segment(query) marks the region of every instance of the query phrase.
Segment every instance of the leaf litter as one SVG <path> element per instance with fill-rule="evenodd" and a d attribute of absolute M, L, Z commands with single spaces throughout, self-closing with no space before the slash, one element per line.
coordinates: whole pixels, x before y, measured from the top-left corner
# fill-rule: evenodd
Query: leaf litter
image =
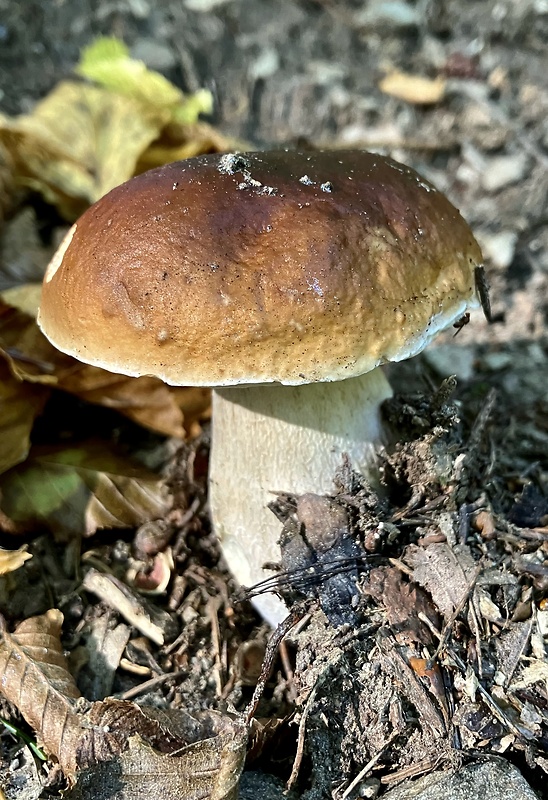
<path fill-rule="evenodd" d="M 288 660 L 276 661 L 263 683 L 264 692 L 252 726 L 250 765 L 268 769 L 283 740 L 286 779 L 307 798 L 322 797 L 333 788 L 334 774 L 341 796 L 359 771 L 372 762 L 369 776 L 378 776 L 386 787 L 441 766 L 459 764 L 469 751 L 521 754 L 541 770 L 546 738 L 546 615 L 538 582 L 548 536 L 545 527 L 546 469 L 535 436 L 521 436 L 517 472 L 509 459 L 503 474 L 496 465 L 506 463 L 507 424 L 489 392 L 478 399 L 476 385 L 465 387 L 458 407 L 451 401 L 452 382 L 435 391 L 395 397 L 388 405 L 386 417 L 403 420 L 399 441 L 381 457 L 381 489 L 374 489 L 342 463 L 331 498 L 280 496 L 275 503 L 282 533 L 284 570 L 276 578 L 279 590 L 304 620 L 304 629 L 290 634 Z M 116 697 L 138 693 L 139 701 L 193 713 L 203 708 L 234 709 L 243 728 L 267 634 L 225 576 L 217 571 L 217 557 L 204 505 L 207 437 L 185 446 L 174 463 L 169 483 L 175 505 L 163 517 L 167 524 L 131 540 L 84 546 L 83 585 L 74 577 L 72 590 L 54 591 L 72 615 L 69 640 L 86 641 L 100 619 L 123 620 L 123 642 L 107 645 L 108 637 L 99 638 L 110 655 L 110 681 Z M 122 743 L 122 762 L 111 759 L 97 767 L 71 767 L 84 797 L 90 773 L 112 789 L 113 774 L 128 769 L 126 797 L 137 796 L 142 774 L 134 762 L 132 736 Z M 151 566 L 158 547 L 172 552 L 174 570 L 166 592 L 144 600 L 129 579 L 141 567 Z M 349 616 L 339 620 L 329 609 L 334 596 L 339 607 L 347 603 Z M 304 531 L 308 532 L 306 556 L 291 543 Z M 82 589 L 100 600 L 82 605 Z M 333 577 L 342 582 L 334 591 L 326 588 Z M 40 723 L 32 722 L 42 740 Z M 25 573 L 26 563 L 13 577 Z"/>
<path fill-rule="evenodd" d="M 136 792 L 151 791 L 175 794 L 192 799 L 206 796 L 229 800 L 236 797 L 238 779 L 245 754 L 246 731 L 242 722 L 235 719 L 231 727 L 228 717 L 206 712 L 198 717 L 192 717 L 181 710 L 162 710 L 149 706 L 111 699 L 89 703 L 83 700 L 68 667 L 59 638 L 64 615 L 56 609 L 50 609 L 46 614 L 23 621 L 11 635 L 4 631 L 0 652 L 0 670 L 3 692 L 7 699 L 15 701 L 22 716 L 39 734 L 43 747 L 56 758 L 70 784 L 77 787 L 66 795 L 73 798 L 110 797 L 115 790 L 118 797 L 136 797 Z"/>

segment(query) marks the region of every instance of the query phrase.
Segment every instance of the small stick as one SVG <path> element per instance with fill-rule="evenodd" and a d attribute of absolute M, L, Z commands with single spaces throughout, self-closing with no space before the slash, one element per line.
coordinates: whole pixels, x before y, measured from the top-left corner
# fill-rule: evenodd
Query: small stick
<path fill-rule="evenodd" d="M 296 604 L 285 619 L 278 626 L 273 633 L 268 642 L 266 648 L 260 675 L 251 700 L 244 712 L 244 715 L 248 724 L 251 722 L 267 682 L 280 643 L 287 634 L 300 620 L 304 613 L 303 604 Z"/>
<path fill-rule="evenodd" d="M 373 756 L 352 781 L 341 796 L 341 800 L 345 800 L 353 790 L 363 779 L 367 774 L 379 760 L 388 747 L 393 743 L 396 738 L 403 735 L 403 731 L 396 731 L 382 747 L 375 756 Z"/>
<path fill-rule="evenodd" d="M 413 764 L 398 771 L 382 777 L 380 780 L 382 784 L 389 785 L 392 783 L 398 783 L 408 778 L 414 777 L 419 774 L 433 771 L 436 767 L 443 760 L 443 756 L 441 755 L 436 757 L 426 758 L 420 762 Z"/>
<path fill-rule="evenodd" d="M 217 597 L 208 596 L 206 607 L 206 613 L 209 618 L 211 630 L 211 636 L 214 658 L 215 667 L 214 674 L 218 698 L 222 696 L 223 686 L 223 673 L 221 655 L 221 638 L 219 624 L 218 614 L 221 598 Z"/>
<path fill-rule="evenodd" d="M 428 659 L 429 664 L 432 664 L 439 659 L 440 654 L 442 650 L 446 645 L 448 639 L 453 625 L 471 596 L 480 575 L 483 569 L 483 565 L 480 561 L 465 591 L 450 617 L 445 624 L 439 637 L 439 643 L 433 656 Z"/>
<path fill-rule="evenodd" d="M 188 670 L 184 669 L 163 674 L 150 679 L 118 695 L 117 696 L 119 700 L 130 700 L 139 695 L 152 689 L 169 679 L 175 679 L 184 675 L 187 674 Z"/>
<path fill-rule="evenodd" d="M 286 785 L 287 791 L 290 791 L 296 783 L 302 760 L 304 753 L 305 731 L 307 718 L 316 695 L 317 683 L 310 693 L 306 701 L 299 724 L 298 733 L 297 749 L 291 773 Z"/>

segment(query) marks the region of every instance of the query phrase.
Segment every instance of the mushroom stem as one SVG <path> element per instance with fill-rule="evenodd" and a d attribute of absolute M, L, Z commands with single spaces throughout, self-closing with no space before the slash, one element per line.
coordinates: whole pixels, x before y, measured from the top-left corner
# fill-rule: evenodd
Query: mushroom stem
<path fill-rule="evenodd" d="M 379 404 L 391 394 L 391 389 L 381 369 L 377 368 L 368 373 L 342 381 L 292 386 L 273 384 L 216 389 L 213 393 L 213 426 L 210 462 L 210 505 L 213 524 L 229 568 L 241 584 L 251 586 L 272 574 L 261 568 L 265 562 L 278 562 L 280 558 L 278 542 L 281 531 L 280 523 L 267 506 L 274 498 L 276 492 L 303 493 L 332 493 L 334 476 L 346 453 L 356 471 L 366 474 L 374 463 L 374 445 L 383 439 Z M 255 606 L 270 624 L 276 625 L 288 614 L 285 605 L 274 595 L 263 595 L 254 599 Z"/>

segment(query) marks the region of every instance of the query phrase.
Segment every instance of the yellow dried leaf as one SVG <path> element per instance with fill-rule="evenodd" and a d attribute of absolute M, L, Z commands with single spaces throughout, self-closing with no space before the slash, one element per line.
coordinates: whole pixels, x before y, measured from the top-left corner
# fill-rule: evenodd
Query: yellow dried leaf
<path fill-rule="evenodd" d="M 17 550 L 11 551 L 0 548 L 0 576 L 16 570 L 20 568 L 24 563 L 26 561 L 32 557 L 32 554 L 26 552 L 26 545 Z"/>
<path fill-rule="evenodd" d="M 112 92 L 122 94 L 140 102 L 143 106 L 169 111 L 171 118 L 186 123 L 194 123 L 201 113 L 211 114 L 213 104 L 211 92 L 207 90 L 201 90 L 190 96 L 186 96 L 160 73 L 147 68 L 143 62 L 130 57 L 128 48 L 123 42 L 115 38 L 105 37 L 97 40 L 84 49 L 80 61 L 75 70 L 78 74 L 96 83 Z"/>
<path fill-rule="evenodd" d="M 0 222 L 2 199 L 3 163 L 10 164 L 8 184 L 40 192 L 50 204 L 55 205 L 67 220 L 73 221 L 89 206 L 112 188 L 147 168 L 203 153 L 237 148 L 235 143 L 223 137 L 210 127 L 198 122 L 199 114 L 212 112 L 212 94 L 207 90 L 200 90 L 191 95 L 186 95 L 159 73 L 148 69 L 143 62 L 131 58 L 124 43 L 112 37 L 98 40 L 84 51 L 76 72 L 99 85 L 68 81 L 62 82 L 29 114 L 11 118 L 0 114 Z M 162 136 L 172 126 L 179 129 L 179 140 L 170 142 Z M 142 156 L 152 143 L 161 141 L 149 158 Z"/>
<path fill-rule="evenodd" d="M 141 172 L 168 163 L 207 153 L 221 152 L 234 150 L 241 151 L 251 148 L 247 143 L 227 137 L 208 124 L 203 122 L 187 125 L 173 122 L 166 126 L 159 138 L 148 147 L 141 157 L 137 166 L 137 171 Z"/>
<path fill-rule="evenodd" d="M 446 85 L 445 79 L 441 77 L 433 79 L 401 72 L 394 71 L 384 77 L 379 84 L 379 88 L 385 93 L 411 104 L 429 105 L 438 103 L 444 97 Z"/>
<path fill-rule="evenodd" d="M 0 115 L 0 144 L 4 145 L 13 160 L 19 183 L 43 194 L 47 201 L 55 205 L 67 219 L 74 219 L 91 204 L 117 185 L 132 177 L 138 159 L 152 141 L 156 139 L 169 117 L 169 113 L 157 107 L 146 107 L 135 99 L 114 94 L 102 88 L 65 80 L 28 114 L 13 119 Z"/>
<path fill-rule="evenodd" d="M 25 283 L 10 288 L 2 292 L 0 296 L 8 305 L 36 319 L 41 299 L 42 283 Z"/>

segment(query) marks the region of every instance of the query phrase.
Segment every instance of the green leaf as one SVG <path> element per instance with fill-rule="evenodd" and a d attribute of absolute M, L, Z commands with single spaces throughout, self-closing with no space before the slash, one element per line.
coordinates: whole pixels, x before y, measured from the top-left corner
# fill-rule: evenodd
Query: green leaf
<path fill-rule="evenodd" d="M 46 761 L 47 757 L 43 751 L 30 736 L 5 719 L 0 718 L 0 723 L 13 735 L 18 738 L 26 744 L 41 761 Z"/>
<path fill-rule="evenodd" d="M 101 528 L 120 528 L 135 527 L 146 521 L 162 517 L 168 509 L 167 495 L 163 482 L 153 473 L 129 459 L 115 454 L 99 446 L 91 444 L 87 447 L 66 449 L 35 449 L 25 463 L 7 472 L 0 480 L 0 510 L 14 523 L 31 527 L 45 527 L 64 538 L 73 534 L 88 536 Z"/>
<path fill-rule="evenodd" d="M 76 68 L 77 74 L 88 79 L 113 92 L 125 95 L 144 104 L 145 106 L 169 111 L 171 118 L 179 122 L 192 123 L 196 121 L 200 113 L 211 113 L 212 97 L 210 91 L 202 90 L 188 97 L 161 74 L 147 68 L 143 62 L 130 57 L 129 50 L 125 44 L 116 38 L 99 38 L 83 50 L 80 61 Z"/>

